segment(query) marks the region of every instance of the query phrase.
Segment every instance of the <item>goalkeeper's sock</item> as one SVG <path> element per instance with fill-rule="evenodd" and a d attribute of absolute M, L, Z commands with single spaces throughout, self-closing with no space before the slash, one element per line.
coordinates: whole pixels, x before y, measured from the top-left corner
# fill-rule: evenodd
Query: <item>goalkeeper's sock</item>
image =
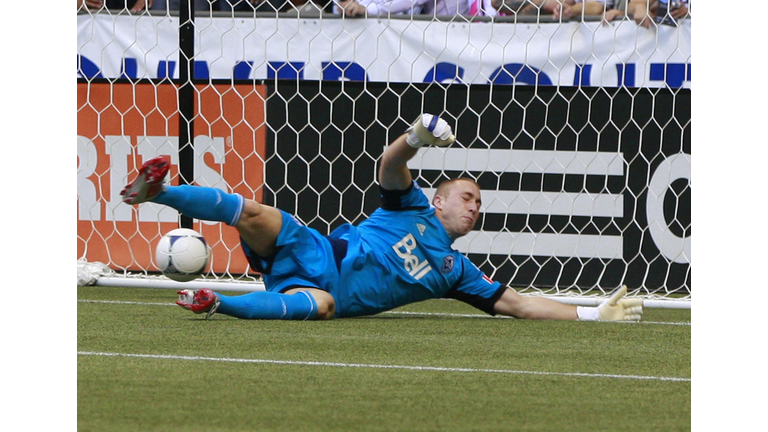
<path fill-rule="evenodd" d="M 310 292 L 302 291 L 292 294 L 285 294 L 263 291 L 258 291 L 242 295 L 234 296 L 223 296 L 217 293 L 220 303 L 216 312 L 241 319 L 304 320 L 313 319 L 317 313 L 317 304 Z"/>
<path fill-rule="evenodd" d="M 151 200 L 153 202 L 169 206 L 190 217 L 202 220 L 222 222 L 232 226 L 236 225 L 242 213 L 245 201 L 240 194 L 229 194 L 215 188 L 183 185 L 181 186 L 166 186 L 163 191 Z"/>

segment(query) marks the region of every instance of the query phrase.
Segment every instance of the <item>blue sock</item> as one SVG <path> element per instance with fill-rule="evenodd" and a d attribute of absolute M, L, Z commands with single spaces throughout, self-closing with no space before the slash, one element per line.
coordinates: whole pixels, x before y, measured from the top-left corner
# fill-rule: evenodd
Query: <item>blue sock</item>
<path fill-rule="evenodd" d="M 271 319 L 294 320 L 305 320 L 314 318 L 317 313 L 317 303 L 309 292 L 303 291 L 292 294 L 286 294 L 264 291 L 258 291 L 242 295 L 234 296 L 224 296 L 218 293 L 220 304 L 215 312 L 243 319 Z"/>
<path fill-rule="evenodd" d="M 222 222 L 234 227 L 239 220 L 242 213 L 245 201 L 240 194 L 229 194 L 215 188 L 183 185 L 181 186 L 166 186 L 164 191 L 155 197 L 152 201 L 161 204 L 174 208 L 186 216 L 202 220 Z"/>

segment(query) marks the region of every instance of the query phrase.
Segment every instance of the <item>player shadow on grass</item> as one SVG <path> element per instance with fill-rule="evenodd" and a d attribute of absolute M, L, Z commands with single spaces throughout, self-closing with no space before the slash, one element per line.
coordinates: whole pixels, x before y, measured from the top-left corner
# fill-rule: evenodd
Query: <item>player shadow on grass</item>
<path fill-rule="evenodd" d="M 342 321 L 381 320 L 401 320 L 438 321 L 451 320 L 474 321 L 478 319 L 488 320 L 503 319 L 514 319 L 513 317 L 499 316 L 485 316 L 481 315 L 473 316 L 454 316 L 442 314 L 417 313 L 413 312 L 404 313 L 398 312 L 383 312 L 385 313 L 375 315 L 344 318 L 340 320 L 307 320 L 310 322 L 321 322 L 326 325 L 331 322 Z M 220 315 L 207 320 L 196 317 L 190 317 L 183 319 L 187 321 L 199 321 L 203 322 L 210 321 L 228 322 L 235 321 L 243 321 L 237 318 Z M 261 320 L 256 319 L 251 321 L 275 321 L 266 319 Z M 285 323 L 295 322 L 297 321 L 286 320 Z"/>

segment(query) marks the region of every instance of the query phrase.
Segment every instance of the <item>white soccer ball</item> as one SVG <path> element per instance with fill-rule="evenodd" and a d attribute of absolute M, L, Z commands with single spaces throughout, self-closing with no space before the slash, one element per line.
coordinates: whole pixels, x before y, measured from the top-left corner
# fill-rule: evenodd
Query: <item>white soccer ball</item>
<path fill-rule="evenodd" d="M 195 230 L 183 228 L 171 230 L 163 236 L 157 246 L 155 257 L 157 266 L 166 277 L 181 282 L 188 282 L 198 277 L 205 271 L 210 255 L 210 250 L 203 236 Z"/>

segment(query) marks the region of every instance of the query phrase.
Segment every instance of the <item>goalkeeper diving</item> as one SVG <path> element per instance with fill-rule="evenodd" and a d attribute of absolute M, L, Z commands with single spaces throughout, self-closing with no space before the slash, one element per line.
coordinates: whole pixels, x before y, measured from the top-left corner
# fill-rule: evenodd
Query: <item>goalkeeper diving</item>
<path fill-rule="evenodd" d="M 170 164 L 162 157 L 144 162 L 137 178 L 120 192 L 125 203 L 134 205 L 150 202 L 166 205 L 191 218 L 224 223 L 238 229 L 243 250 L 252 269 L 262 274 L 266 290 L 239 295 L 223 295 L 208 289 L 179 291 L 178 305 L 209 318 L 216 313 L 244 319 L 329 319 L 372 315 L 423 300 L 441 298 L 457 299 L 487 313 L 525 319 L 640 321 L 643 312 L 642 299 L 625 297 L 628 288 L 624 285 L 597 307 L 576 306 L 541 297 L 524 295 L 489 278 L 465 256 L 451 247 L 455 240 L 469 233 L 477 223 L 481 206 L 480 186 L 469 178 L 452 179 L 439 184 L 431 203 L 414 180 L 407 164 L 422 146 L 449 146 L 456 140 L 447 121 L 431 114 L 422 114 L 407 131 L 392 142 L 383 153 L 378 168 L 378 177 L 381 205 L 369 218 L 356 225 L 344 224 L 326 236 L 301 224 L 290 214 L 236 194 L 229 194 L 215 188 L 188 185 L 176 186 L 164 185 Z"/>

